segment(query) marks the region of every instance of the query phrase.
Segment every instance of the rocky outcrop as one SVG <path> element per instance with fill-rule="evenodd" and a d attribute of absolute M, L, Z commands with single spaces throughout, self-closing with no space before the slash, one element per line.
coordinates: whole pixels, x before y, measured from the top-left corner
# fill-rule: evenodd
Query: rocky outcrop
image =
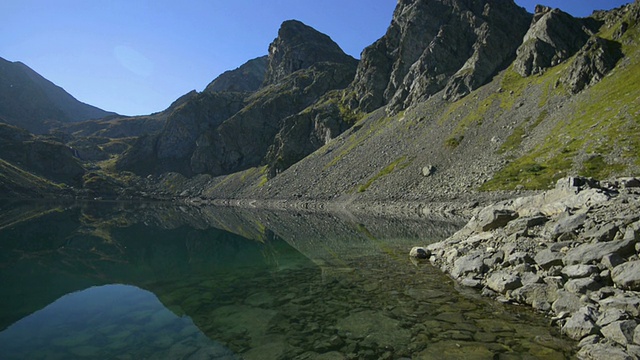
<path fill-rule="evenodd" d="M 21 62 L 11 62 L 0 58 L 0 118 L 4 122 L 21 127 L 35 133 L 46 133 L 54 125 L 59 123 L 74 122 L 101 118 L 115 114 L 81 102 L 69 94 L 65 90 L 49 81 Z"/>
<path fill-rule="evenodd" d="M 582 48 L 589 38 L 588 30 L 581 21 L 560 10 L 538 5 L 530 28 L 526 34 L 522 44 L 517 51 L 517 57 L 514 63 L 514 70 L 523 76 L 528 76 L 539 73 L 566 60 Z"/>
<path fill-rule="evenodd" d="M 80 163 L 73 150 L 64 144 L 51 140 L 37 137 L 21 129 L 8 125 L 0 123 L 0 152 L 2 160 L 10 163 L 16 167 L 55 182 L 71 185 L 80 185 L 85 170 Z"/>
<path fill-rule="evenodd" d="M 205 87 L 205 92 L 253 92 L 258 90 L 263 83 L 268 63 L 268 56 L 263 56 L 258 58 L 250 60 L 235 70 L 226 71 Z"/>
<path fill-rule="evenodd" d="M 340 47 L 328 36 L 323 34 L 299 21 L 293 20 L 289 20 L 282 23 L 278 33 L 278 37 L 270 44 L 269 51 L 267 71 L 264 80 L 264 86 L 280 83 L 286 77 L 299 70 L 306 69 L 317 63 L 324 62 L 350 64 L 355 65 L 357 61 L 350 56 L 344 53 Z"/>
<path fill-rule="evenodd" d="M 464 285 L 482 289 L 483 294 L 494 297 L 501 301 L 525 304 L 550 315 L 567 336 L 580 341 L 580 357 L 587 358 L 613 351 L 628 357 L 637 355 L 635 350 L 640 343 L 640 338 L 634 335 L 640 331 L 640 295 L 639 258 L 640 240 L 640 190 L 631 183 L 623 181 L 602 185 L 579 178 L 566 178 L 559 181 L 555 189 L 538 195 L 499 202 L 482 209 L 465 227 L 446 240 L 426 247 L 421 254 L 429 254 L 431 262 Z M 490 214 L 511 214 L 499 217 Z"/>
<path fill-rule="evenodd" d="M 591 86 L 598 82 L 610 71 L 614 68 L 619 59 L 623 57 L 620 44 L 614 41 L 608 40 L 595 36 L 588 40 L 588 41 L 578 53 L 576 58 L 560 81 L 566 86 L 571 93 L 577 93 L 589 86 Z"/>
<path fill-rule="evenodd" d="M 169 115 L 163 128 L 159 133 L 140 137 L 130 150 L 125 153 L 117 163 L 117 169 L 132 171 L 140 174 L 159 173 L 175 171 L 190 175 L 196 172 L 190 166 L 192 156 L 198 145 L 197 140 L 206 132 L 216 128 L 224 121 L 243 108 L 247 94 L 230 92 L 205 92 L 201 93 L 191 92 L 186 100 Z"/>
<path fill-rule="evenodd" d="M 513 58 L 530 21 L 530 16 L 512 1 L 500 1 L 496 3 L 485 1 L 446 0 L 432 1 L 422 0 L 416 1 L 400 0 L 396 8 L 391 25 L 384 36 L 363 51 L 356 77 L 350 88 L 352 95 L 350 106 L 368 112 L 390 103 L 394 108 L 401 109 L 446 88 L 445 94 L 447 98 L 456 99 L 483 84 Z"/>
<path fill-rule="evenodd" d="M 265 160 L 269 167 L 269 177 L 275 176 L 329 142 L 348 129 L 354 123 L 340 103 L 339 92 L 333 92 L 310 107 L 285 119 L 282 127 L 276 136 L 273 143 L 269 148 Z"/>

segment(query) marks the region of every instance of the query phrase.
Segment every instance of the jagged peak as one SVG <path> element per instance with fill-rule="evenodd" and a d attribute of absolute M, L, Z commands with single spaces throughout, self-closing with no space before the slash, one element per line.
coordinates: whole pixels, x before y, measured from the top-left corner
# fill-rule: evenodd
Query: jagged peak
<path fill-rule="evenodd" d="M 264 85 L 270 85 L 278 82 L 288 75 L 298 70 L 308 68 L 316 63 L 325 61 L 341 63 L 354 63 L 356 60 L 343 52 L 341 48 L 328 36 L 297 20 L 288 20 L 283 22 L 278 32 L 278 37 L 269 45 L 269 62 L 265 79 Z"/>

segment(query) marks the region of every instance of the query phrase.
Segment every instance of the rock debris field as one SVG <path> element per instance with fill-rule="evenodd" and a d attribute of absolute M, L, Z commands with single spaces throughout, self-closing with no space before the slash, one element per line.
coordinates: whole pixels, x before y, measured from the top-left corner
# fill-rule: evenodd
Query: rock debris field
<path fill-rule="evenodd" d="M 555 189 L 536 195 L 501 201 L 479 210 L 466 226 L 446 240 L 428 246 L 412 248 L 411 256 L 426 259 L 465 286 L 481 289 L 482 293 L 504 303 L 526 304 L 548 315 L 552 323 L 560 327 L 563 334 L 579 342 L 578 357 L 582 359 L 640 359 L 640 181 L 635 178 L 625 178 L 601 184 L 591 179 L 570 177 L 559 180 Z"/>

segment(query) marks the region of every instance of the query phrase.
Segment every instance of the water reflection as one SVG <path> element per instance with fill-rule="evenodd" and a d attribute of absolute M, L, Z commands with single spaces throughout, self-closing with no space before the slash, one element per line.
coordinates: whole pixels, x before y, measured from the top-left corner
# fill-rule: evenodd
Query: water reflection
<path fill-rule="evenodd" d="M 114 331 L 155 322 L 150 314 L 156 314 L 175 325 L 145 330 L 144 341 L 117 342 L 114 334 L 86 337 L 87 333 L 97 334 L 106 327 L 90 322 L 79 335 L 70 330 L 39 337 L 38 358 L 54 358 L 61 352 L 74 357 L 102 358 L 95 351 L 117 350 L 115 358 L 139 358 L 136 354 L 158 358 L 176 358 L 176 348 L 199 358 L 219 358 L 223 355 L 246 359 L 316 359 L 330 358 L 385 359 L 532 358 L 563 359 L 573 355 L 573 344 L 561 338 L 542 317 L 524 309 L 501 305 L 479 297 L 476 292 L 455 288 L 451 280 L 429 265 L 416 267 L 406 259 L 409 247 L 445 238 L 461 225 L 423 220 L 357 219 L 347 215 L 310 215 L 280 212 L 252 212 L 248 210 L 125 204 L 85 205 L 31 208 L 21 217 L 17 204 L 0 209 L 13 209 L 0 215 L 0 319 L 1 339 L 30 318 L 69 297 L 82 296 L 71 300 L 89 305 L 77 314 L 44 317 L 57 330 L 77 323 L 74 319 L 98 319 L 110 308 L 119 322 Z M 100 303 L 100 292 L 115 289 L 118 296 L 139 299 L 128 306 L 124 302 Z M 0 341 L 0 350 L 22 351 L 16 346 Z M 95 352 L 72 353 L 81 345 Z"/>
<path fill-rule="evenodd" d="M 123 359 L 162 358 L 182 359 L 195 358 L 238 359 L 231 351 L 202 334 L 188 316 L 180 317 L 165 308 L 153 293 L 132 286 L 120 285 L 105 285 L 91 288 L 66 295 L 44 308 L 22 319 L 8 328 L 0 334 L 0 347 L 3 359 L 20 359 L 119 358 Z"/>

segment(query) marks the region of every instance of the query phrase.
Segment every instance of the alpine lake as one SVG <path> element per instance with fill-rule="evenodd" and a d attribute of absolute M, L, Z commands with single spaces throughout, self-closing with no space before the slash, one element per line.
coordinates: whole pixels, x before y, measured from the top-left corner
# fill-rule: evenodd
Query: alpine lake
<path fill-rule="evenodd" d="M 349 214 L 270 212 L 236 208 L 192 207 L 158 203 L 92 203 L 0 202 L 0 359 L 566 359 L 575 357 L 576 344 L 560 335 L 549 319 L 531 309 L 497 302 L 481 296 L 479 291 L 457 286 L 450 278 L 428 263 L 414 263 L 407 257 L 411 247 L 443 240 L 462 227 L 462 223 L 421 219 L 361 218 Z"/>

